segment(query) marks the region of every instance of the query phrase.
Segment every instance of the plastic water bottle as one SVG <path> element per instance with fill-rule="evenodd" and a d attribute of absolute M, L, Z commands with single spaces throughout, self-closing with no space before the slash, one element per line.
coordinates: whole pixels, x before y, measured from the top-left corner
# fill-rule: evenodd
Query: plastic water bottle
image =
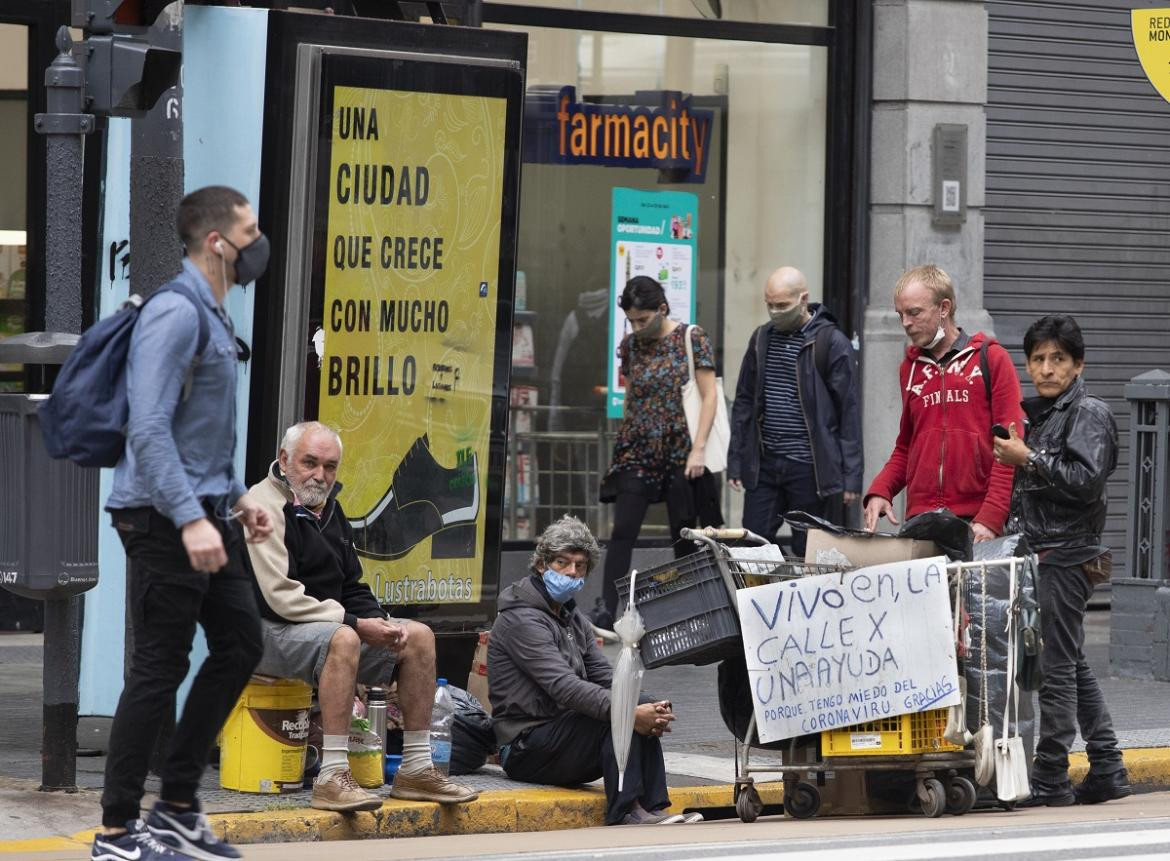
<path fill-rule="evenodd" d="M 434 767 L 445 776 L 449 774 L 452 746 L 452 727 L 455 708 L 446 678 L 438 678 L 436 682 L 436 689 L 430 728 L 430 740 L 431 756 Z"/>

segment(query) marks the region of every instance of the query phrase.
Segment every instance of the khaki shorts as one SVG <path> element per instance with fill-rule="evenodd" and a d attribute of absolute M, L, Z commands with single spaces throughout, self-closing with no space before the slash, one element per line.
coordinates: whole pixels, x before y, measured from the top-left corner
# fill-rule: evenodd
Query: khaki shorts
<path fill-rule="evenodd" d="M 279 623 L 262 618 L 261 623 L 264 648 L 263 655 L 254 673 L 282 678 L 299 679 L 317 688 L 327 656 L 331 639 L 343 623 L 331 622 Z M 399 656 L 388 648 L 362 643 L 358 665 L 356 682 L 371 685 L 388 683 L 392 676 Z M 394 624 L 405 625 L 405 620 L 390 619 Z"/>

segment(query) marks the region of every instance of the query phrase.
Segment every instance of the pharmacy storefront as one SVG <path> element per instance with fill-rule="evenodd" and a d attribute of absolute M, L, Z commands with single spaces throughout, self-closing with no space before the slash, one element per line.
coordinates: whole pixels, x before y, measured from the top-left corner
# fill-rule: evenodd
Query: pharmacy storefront
<path fill-rule="evenodd" d="M 685 0 L 626 2 L 585 2 L 484 4 L 485 27 L 525 31 L 529 39 L 504 534 L 516 550 L 565 511 L 579 515 L 602 537 L 608 536 L 610 511 L 597 502 L 598 483 L 607 466 L 623 395 L 613 349 L 627 330 L 616 299 L 629 276 L 648 275 L 664 283 L 674 319 L 700 325 L 711 335 L 727 395 L 732 396 L 748 335 L 766 318 L 761 294 L 766 277 L 780 265 L 795 265 L 807 275 L 813 300 L 825 302 L 853 334 L 857 210 L 855 164 L 854 78 L 859 30 L 852 9 L 866 5 L 822 0 L 775 2 Z M 653 511 L 642 538 L 666 535 Z M 738 522 L 737 500 L 728 495 L 728 520 Z"/>

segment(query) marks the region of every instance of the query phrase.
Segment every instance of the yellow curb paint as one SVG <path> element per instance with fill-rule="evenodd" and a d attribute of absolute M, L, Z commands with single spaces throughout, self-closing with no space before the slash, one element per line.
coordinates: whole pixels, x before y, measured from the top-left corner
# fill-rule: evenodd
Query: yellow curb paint
<path fill-rule="evenodd" d="M 377 811 L 346 814 L 304 809 L 208 815 L 216 835 L 235 844 L 330 841 L 352 839 L 561 830 L 602 825 L 605 807 L 604 791 L 593 787 L 580 789 L 541 788 L 486 791 L 470 804 L 449 806 L 387 799 Z M 1147 789 L 1170 789 L 1170 748 L 1126 749 L 1122 755 L 1132 783 Z M 733 806 L 733 786 L 723 785 L 671 788 L 672 812 Z M 0 854 L 21 852 L 71 850 L 91 844 L 96 827 L 69 836 L 0 841 Z M 765 804 L 780 804 L 783 798 L 783 786 L 778 780 L 754 784 Z M 1070 778 L 1076 783 L 1087 773 L 1088 763 L 1084 753 L 1070 756 Z"/>
<path fill-rule="evenodd" d="M 0 841 L 0 854 L 26 852 L 42 852 L 68 850 L 89 849 L 88 844 L 64 837 L 48 837 L 17 840 L 10 840 Z"/>
<path fill-rule="evenodd" d="M 1170 786 L 1170 748 L 1123 749 L 1123 759 L 1131 784 L 1148 789 L 1163 789 Z M 1083 779 L 1088 772 L 1088 761 L 1086 753 L 1080 752 L 1070 755 L 1070 779 L 1074 784 Z"/>

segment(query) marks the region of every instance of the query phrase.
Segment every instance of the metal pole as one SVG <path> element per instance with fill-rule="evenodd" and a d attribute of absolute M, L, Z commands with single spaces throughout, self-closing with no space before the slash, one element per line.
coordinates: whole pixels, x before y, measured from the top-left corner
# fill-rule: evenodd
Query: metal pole
<path fill-rule="evenodd" d="M 61 26 L 55 40 L 59 53 L 46 71 L 47 113 L 35 115 L 34 128 L 46 138 L 47 196 L 45 331 L 79 333 L 82 325 L 81 240 L 84 135 L 94 130 L 94 116 L 84 113 L 84 72 L 72 56 L 73 44 L 67 27 Z M 46 600 L 45 609 L 43 693 L 42 791 L 76 792 L 76 761 L 80 640 L 79 599 L 75 598 Z"/>
<path fill-rule="evenodd" d="M 184 192 L 183 129 L 181 112 L 182 89 L 181 81 L 167 90 L 143 116 L 131 118 L 130 190 L 130 292 L 146 297 L 173 278 L 181 267 L 183 251 L 175 230 L 175 216 Z M 182 4 L 174 3 L 162 10 L 151 31 L 150 44 L 179 51 L 182 46 Z M 175 725 L 176 699 L 172 696 L 157 738 L 152 741 L 151 772 L 160 773 Z M 127 560 L 127 614 L 125 634 L 125 670 L 130 673 L 134 638 L 129 610 L 134 581 L 142 576 L 136 565 Z"/>

